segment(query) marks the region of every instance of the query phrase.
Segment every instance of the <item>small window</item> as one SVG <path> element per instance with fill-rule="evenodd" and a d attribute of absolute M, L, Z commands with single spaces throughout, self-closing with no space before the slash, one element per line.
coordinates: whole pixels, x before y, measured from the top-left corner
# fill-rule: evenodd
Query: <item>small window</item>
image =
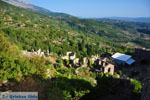
<path fill-rule="evenodd" d="M 109 67 L 108 72 L 111 72 L 111 68 L 110 69 Z"/>

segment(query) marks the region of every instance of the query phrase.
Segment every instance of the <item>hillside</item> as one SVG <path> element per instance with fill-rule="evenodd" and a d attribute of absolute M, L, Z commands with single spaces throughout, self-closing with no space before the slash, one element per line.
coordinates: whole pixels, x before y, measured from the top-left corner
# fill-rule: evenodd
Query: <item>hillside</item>
<path fill-rule="evenodd" d="M 36 13 L 25 11 L 27 10 L 17 8 L 12 6 L 6 7 L 6 3 L 1 3 L 1 17 L 2 19 L 0 24 L 4 26 L 1 29 L 5 34 L 6 32 L 7 36 L 11 37 L 11 41 L 15 42 L 21 49 L 28 50 L 36 49 L 36 50 L 40 48 L 44 50 L 44 48 L 48 49 L 50 47 L 48 46 L 49 45 L 58 45 L 54 47 L 56 47 L 60 48 L 60 49 L 57 49 L 58 51 L 51 50 L 54 52 L 59 53 L 57 52 L 62 53 L 62 50 L 60 52 L 61 47 L 62 47 L 62 43 L 61 43 L 63 40 L 63 46 L 65 42 L 68 45 L 69 41 L 70 42 L 74 43 L 75 46 L 77 44 L 79 45 L 82 41 L 84 37 L 85 40 L 87 44 L 90 39 L 92 45 L 92 43 L 97 44 L 96 47 L 99 48 L 99 44 L 104 45 L 104 47 L 114 47 L 113 45 L 115 45 L 114 49 L 121 48 L 125 48 L 126 45 L 130 47 L 130 43 L 136 44 L 145 47 L 149 48 L 149 40 L 146 39 L 149 38 L 149 35 L 141 34 L 133 27 L 129 27 L 125 25 L 119 26 L 110 23 L 104 22 L 99 22 L 94 20 L 73 18 L 65 19 L 55 18 Z M 20 35 L 16 36 L 9 35 L 9 31 L 13 31 L 14 35 L 18 35 L 15 33 L 19 32 L 23 34 L 27 38 L 18 40 L 17 38 L 25 38 Z M 69 52 L 73 47 L 73 45 L 69 45 L 71 48 L 68 48 L 62 49 Z M 44 42 L 47 37 L 47 40 L 51 41 L 48 45 L 46 44 Z M 28 34 L 32 35 L 32 40 L 28 41 L 29 37 Z M 71 50 L 78 52 L 80 48 L 76 48 Z M 55 42 L 59 43 L 60 44 L 50 44 L 53 42 L 52 41 Z M 73 39 L 77 40 L 73 42 L 72 41 Z M 49 33 L 53 33 L 56 35 L 53 35 Z M 40 43 L 36 43 L 37 40 Z M 37 46 L 36 46 L 32 44 L 37 44 Z M 61 36 L 62 40 L 59 39 Z M 60 30 L 62 34 L 59 33 Z M 3 24 L 4 22 L 6 24 L 4 25 Z M 9 25 L 9 27 L 4 27 L 7 26 Z M 74 38 L 77 37 L 78 35 L 78 38 Z M 79 53 L 76 54 L 80 55 Z M 52 37 L 52 39 L 49 38 Z M 121 43 L 122 45 L 119 44 Z"/>
<path fill-rule="evenodd" d="M 41 7 L 36 6 L 28 2 L 19 0 L 2 0 L 16 6 L 27 9 L 27 10 L 36 12 L 50 16 L 57 17 L 68 18 L 72 17 L 72 16 L 68 14 L 62 13 L 53 12 Z"/>
<path fill-rule="evenodd" d="M 148 17 L 142 17 L 136 18 L 122 17 L 108 17 L 107 19 L 121 20 L 126 21 L 135 22 L 139 22 L 150 23 L 150 18 Z"/>
<path fill-rule="evenodd" d="M 141 35 L 144 34 L 150 34 L 150 30 L 149 32 L 150 28 L 150 23 L 138 22 L 134 22 L 119 20 L 105 19 L 104 19 L 105 18 L 101 19 L 95 19 L 95 20 L 102 22 L 112 23 L 113 24 L 121 28 L 122 27 L 126 27 L 124 26 L 136 29 L 136 31 L 141 33 Z"/>
<path fill-rule="evenodd" d="M 0 0 L 0 91 L 17 91 L 21 92 L 27 91 L 33 92 L 37 91 L 39 94 L 39 100 L 82 100 L 86 99 L 88 97 L 102 98 L 108 100 L 111 98 L 116 98 L 113 100 L 118 100 L 119 96 L 123 96 L 124 100 L 126 98 L 132 99 L 139 100 L 140 98 L 142 87 L 141 83 L 131 77 L 127 77 L 120 71 L 115 69 L 114 75 L 110 74 L 111 73 L 98 72 L 96 67 L 100 67 L 97 61 L 102 61 L 101 55 L 111 56 L 113 54 L 117 52 L 133 55 L 133 51 L 135 46 L 150 48 L 150 35 L 146 33 L 137 31 L 140 29 L 149 29 L 149 24 L 139 23 L 114 22 L 113 20 L 109 21 L 103 20 L 84 19 L 80 19 L 75 17 L 67 18 L 62 18 L 54 17 L 43 14 L 18 7 L 12 5 L 7 3 Z M 106 62 L 112 65 L 111 59 L 105 58 Z M 121 89 L 123 95 L 119 95 Z M 95 62 L 92 62 L 92 58 L 94 58 Z M 87 59 L 89 60 L 85 65 L 85 63 Z M 121 87 L 116 88 L 119 84 Z M 72 59 L 70 56 L 74 56 Z M 74 63 L 76 59 L 77 63 Z M 103 93 L 100 96 L 99 93 Z M 69 53 L 69 58 L 67 55 Z M 67 59 L 62 59 L 65 57 Z M 132 95 L 127 95 L 130 93 Z"/>

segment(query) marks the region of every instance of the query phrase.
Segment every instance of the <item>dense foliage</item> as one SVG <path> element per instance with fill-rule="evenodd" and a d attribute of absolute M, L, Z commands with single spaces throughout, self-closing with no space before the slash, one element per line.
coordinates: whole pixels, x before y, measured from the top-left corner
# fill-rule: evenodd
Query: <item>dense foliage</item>
<path fill-rule="evenodd" d="M 112 78 L 113 76 L 101 73 L 98 75 L 97 76 L 97 84 L 95 88 L 90 91 L 91 92 L 83 96 L 80 100 L 134 100 L 132 99 L 140 100 L 140 98 L 139 98 L 141 93 L 142 87 L 141 83 L 134 79 L 129 80 L 125 80 L 117 79 Z M 128 92 L 127 94 L 125 93 Z"/>
<path fill-rule="evenodd" d="M 1 35 L 0 36 L 0 82 L 5 80 L 14 81 L 20 82 L 21 81 L 28 76 L 32 76 L 36 78 L 40 79 L 40 81 L 45 81 L 48 85 L 44 92 L 47 94 L 47 98 L 51 98 L 54 100 L 56 100 L 56 94 L 59 94 L 60 96 L 58 100 L 63 99 L 71 100 L 72 99 L 78 99 L 86 93 L 88 93 L 90 89 L 94 87 L 94 83 L 93 82 L 94 78 L 93 75 L 95 73 L 91 73 L 90 74 L 89 69 L 81 71 L 80 70 L 80 74 L 76 73 L 74 68 L 67 68 L 63 66 L 56 68 L 48 61 L 45 58 L 37 56 L 34 56 L 30 58 L 23 56 L 20 52 L 15 45 L 7 41 L 8 40 Z M 49 79 L 53 80 L 55 82 L 50 83 L 50 81 Z M 46 70 L 50 69 L 49 72 Z M 55 92 L 58 91 L 57 93 Z"/>
<path fill-rule="evenodd" d="M 102 54 L 102 52 L 107 52 L 112 53 L 117 51 L 118 52 L 128 53 L 132 50 L 127 48 L 127 47 L 131 47 L 136 46 L 132 44 L 136 44 L 141 46 L 148 47 L 149 41 L 139 38 L 138 33 L 134 28 L 135 27 L 129 27 L 126 25 L 119 26 L 115 24 L 110 23 L 101 21 L 101 22 L 95 20 L 89 19 L 80 19 L 73 17 L 64 19 L 51 17 L 44 15 L 27 11 L 23 9 L 12 6 L 11 5 L 7 6 L 5 6 L 9 4 L 3 3 L 5 2 L 0 1 L 0 20 L 0 31 L 3 32 L 5 37 L 8 37 L 9 41 L 15 43 L 19 48 L 19 49 L 32 51 L 33 50 L 37 50 L 40 48 L 45 52 L 48 50 L 57 54 L 66 54 L 67 51 L 73 51 L 77 53 L 77 57 L 81 58 L 82 57 L 89 56 L 97 54 Z"/>
<path fill-rule="evenodd" d="M 39 75 L 39 76 L 44 78 L 46 76 L 45 71 L 46 73 L 46 60 L 44 58 L 36 57 L 30 58 L 30 59 L 24 56 L 23 57 L 21 53 L 17 48 L 17 47 L 9 42 L 0 34 L 0 80 L 16 79 L 14 80 L 19 81 L 21 80 L 23 76 L 26 76 L 30 74 L 34 74 Z"/>
<path fill-rule="evenodd" d="M 37 79 L 40 87 L 42 82 L 47 86 L 44 90 L 44 95 L 46 95 L 46 99 L 61 100 L 78 100 L 86 94 L 93 93 L 93 89 L 98 90 L 102 93 L 100 96 L 110 93 L 115 89 L 108 78 L 103 74 L 102 72 L 99 81 L 97 78 L 97 86 L 96 83 L 96 73 L 89 70 L 92 68 L 92 64 L 89 64 L 90 67 L 84 68 L 78 68 L 78 70 L 72 67 L 68 68 L 64 65 L 60 55 L 66 55 L 66 52 L 71 51 L 75 52 L 78 58 L 89 57 L 93 55 L 100 55 L 105 52 L 112 54 L 115 52 L 130 53 L 131 55 L 133 51 L 133 47 L 137 45 L 149 48 L 149 38 L 149 34 L 139 34 L 139 30 L 135 29 L 135 26 L 131 26 L 131 27 L 127 25 L 110 23 L 102 21 L 98 21 L 90 19 L 80 19 L 75 17 L 67 18 L 57 18 L 48 16 L 33 12 L 28 11 L 8 4 L 0 0 L 0 82 L 6 80 L 13 81 L 17 81 L 17 85 L 29 76 L 34 77 L 32 78 Z M 53 53 L 52 57 L 55 58 L 58 65 L 54 66 L 54 65 L 50 60 L 45 57 L 41 57 L 37 55 L 24 56 L 21 51 L 26 50 L 30 51 L 34 50 L 37 51 L 39 48 L 46 53 L 48 49 L 49 53 Z M 133 84 L 135 85 L 134 92 L 140 93 L 141 89 L 141 85 L 136 81 L 132 80 Z M 120 76 L 116 74 L 110 77 L 118 78 Z M 69 65 L 70 60 L 66 60 L 66 65 Z M 141 25 L 137 25 L 138 29 L 140 29 Z M 98 96 L 98 93 L 94 94 L 94 95 Z M 147 25 L 142 27 L 149 26 Z M 145 39 L 146 36 L 148 39 Z M 106 87 L 110 86 L 110 88 Z M 132 45 L 129 44 L 136 44 Z"/>

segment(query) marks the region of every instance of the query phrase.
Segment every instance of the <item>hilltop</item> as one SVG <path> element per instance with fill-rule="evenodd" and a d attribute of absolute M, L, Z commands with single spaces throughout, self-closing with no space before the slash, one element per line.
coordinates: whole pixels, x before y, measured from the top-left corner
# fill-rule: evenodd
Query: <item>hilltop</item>
<path fill-rule="evenodd" d="M 72 16 L 68 14 L 62 13 L 53 12 L 44 8 L 37 6 L 34 5 L 29 2 L 24 1 L 20 0 L 2 0 L 16 6 L 27 9 L 27 10 L 36 12 L 50 16 L 57 17 L 68 18 L 72 17 Z"/>

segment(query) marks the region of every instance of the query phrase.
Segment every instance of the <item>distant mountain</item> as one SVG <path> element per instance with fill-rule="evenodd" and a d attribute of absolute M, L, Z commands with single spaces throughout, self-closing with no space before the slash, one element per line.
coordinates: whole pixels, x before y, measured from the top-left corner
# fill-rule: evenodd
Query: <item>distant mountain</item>
<path fill-rule="evenodd" d="M 107 17 L 107 19 L 121 20 L 126 21 L 135 22 L 139 22 L 150 23 L 150 17 L 139 17 L 135 18 L 125 17 Z"/>
<path fill-rule="evenodd" d="M 68 14 L 62 13 L 53 12 L 47 9 L 37 6 L 34 5 L 29 2 L 28 2 L 21 0 L 1 0 L 4 1 L 16 6 L 27 9 L 31 11 L 32 11 L 44 14 L 49 16 L 58 17 L 64 18 L 68 18 L 72 17 L 72 16 Z"/>

